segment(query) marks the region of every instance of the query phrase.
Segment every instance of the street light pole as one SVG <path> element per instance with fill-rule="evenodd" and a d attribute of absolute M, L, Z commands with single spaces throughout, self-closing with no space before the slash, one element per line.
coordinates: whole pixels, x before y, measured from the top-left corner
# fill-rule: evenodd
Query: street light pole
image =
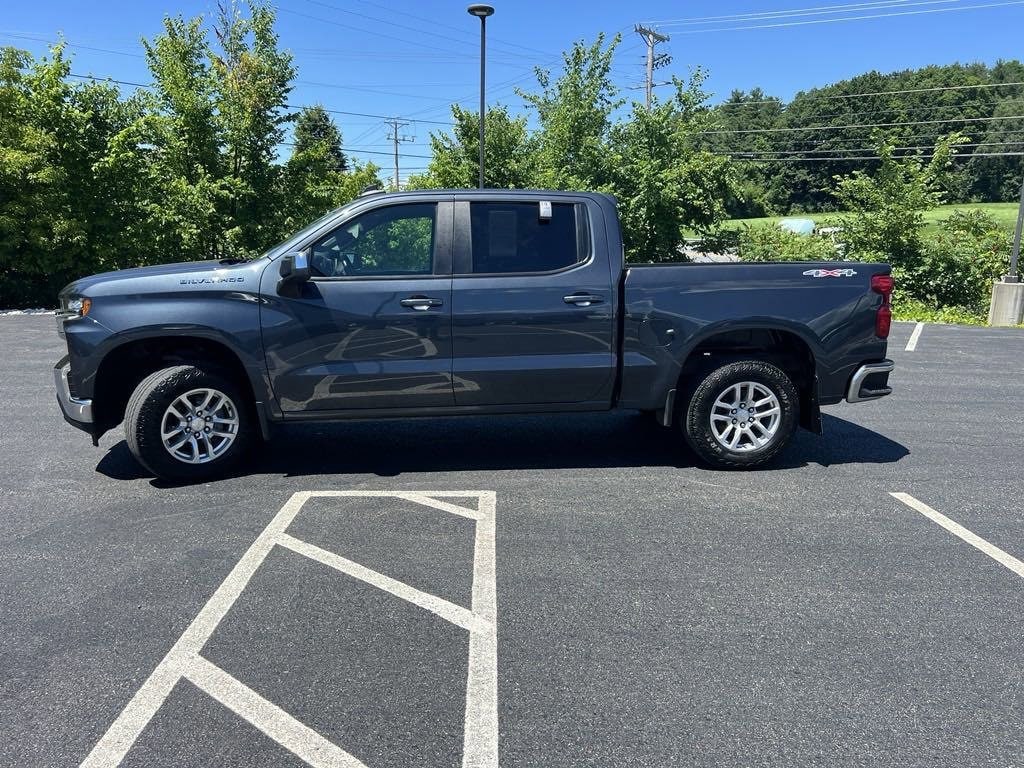
<path fill-rule="evenodd" d="M 484 189 L 485 147 L 485 66 L 486 44 L 486 18 L 494 13 L 494 7 L 484 4 L 472 4 L 467 9 L 468 13 L 479 18 L 481 22 L 480 53 L 480 100 L 479 123 L 479 180 L 478 185 L 480 189 Z"/>

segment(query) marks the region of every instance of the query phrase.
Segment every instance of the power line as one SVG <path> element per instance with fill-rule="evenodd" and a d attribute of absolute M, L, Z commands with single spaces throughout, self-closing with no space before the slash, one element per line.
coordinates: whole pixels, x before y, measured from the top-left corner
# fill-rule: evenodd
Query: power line
<path fill-rule="evenodd" d="M 875 151 L 876 147 L 871 147 L 867 149 L 850 149 L 843 146 L 833 146 L 837 143 L 861 145 L 865 142 L 865 136 L 836 137 L 830 138 L 824 142 L 814 142 L 811 148 L 796 150 L 782 150 L 749 148 L 722 148 L 714 151 L 725 153 L 762 154 L 778 154 L 783 152 L 804 153 L 860 151 Z M 949 133 L 932 133 L 916 134 L 906 137 L 906 141 L 925 142 L 931 141 L 933 145 L 935 140 L 947 137 Z M 1000 141 L 1013 139 L 1024 135 L 1024 130 L 1010 130 L 999 135 Z M 960 144 L 959 147 L 972 146 L 972 144 Z M 984 140 L 985 136 L 981 135 L 978 140 Z"/>
<path fill-rule="evenodd" d="M 415 94 L 408 94 L 382 90 L 368 87 L 347 85 L 332 83 L 324 83 L 302 80 L 294 80 L 294 84 L 329 88 L 391 96 L 402 98 L 408 98 L 424 100 L 448 102 L 448 99 L 444 97 L 434 97 Z"/>
<path fill-rule="evenodd" d="M 935 107 L 905 108 L 898 106 L 881 109 L 833 113 L 825 115 L 814 115 L 815 120 L 826 121 L 833 119 L 860 119 L 875 115 L 895 115 L 899 117 L 906 115 L 918 113 L 931 113 L 956 110 L 958 118 L 969 120 L 981 119 L 988 116 L 992 112 L 991 108 L 983 111 L 987 114 L 982 114 L 977 117 L 968 117 L 969 112 L 974 111 L 963 109 L 962 105 L 941 105 Z M 1017 99 L 1014 107 L 1020 108 L 1024 105 Z"/>
<path fill-rule="evenodd" d="M 961 0 L 921 0 L 914 2 L 903 0 L 877 0 L 873 2 L 867 2 L 809 8 L 758 12 L 657 21 L 648 23 L 659 27 L 673 26 L 687 26 L 728 22 L 738 23 L 794 17 L 859 12 L 914 6 L 956 3 Z"/>
<path fill-rule="evenodd" d="M 344 29 L 363 33 L 413 46 L 461 56 L 468 55 L 464 52 L 442 47 L 422 42 L 399 37 L 374 30 L 306 13 L 292 9 L 276 6 L 276 11 L 304 18 L 321 23 L 339 27 Z M 419 33 L 423 34 L 421 30 L 413 30 Z M 522 57 L 522 53 L 514 55 Z"/>
<path fill-rule="evenodd" d="M 347 154 L 364 154 L 392 156 L 394 152 L 386 151 L 362 150 L 354 149 L 343 145 L 342 150 Z M 427 155 L 404 153 L 400 153 L 401 157 L 424 159 L 428 160 L 433 159 L 431 155 Z M 296 143 L 292 141 L 280 141 L 279 145 L 295 147 Z"/>
<path fill-rule="evenodd" d="M 726 130 L 714 130 L 699 132 L 703 135 L 730 134 L 752 134 L 831 130 L 854 128 L 907 127 L 911 126 L 974 122 L 983 122 L 1007 120 L 1024 119 L 1024 115 L 1012 115 L 1010 116 L 998 116 L 971 118 L 955 118 L 906 122 L 868 123 L 860 124 L 773 128 Z"/>
<path fill-rule="evenodd" d="M 303 0 L 308 3 L 353 16 L 384 24 L 391 28 L 403 29 L 415 32 L 419 35 L 424 35 L 455 42 L 461 45 L 474 45 L 471 41 L 424 30 L 420 28 L 402 24 L 390 19 L 384 19 L 344 8 L 319 0 Z M 501 43 L 496 41 L 499 52 L 523 57 L 525 54 L 509 51 L 500 51 Z M 538 52 L 543 56 L 548 56 L 547 52 Z"/>
<path fill-rule="evenodd" d="M 535 70 L 541 66 L 538 64 L 525 74 L 492 85 L 487 87 L 486 93 L 490 95 L 500 92 L 534 76 Z M 621 55 L 641 48 L 644 43 L 637 43 L 616 53 Z M 460 105 L 476 99 L 478 94 L 474 94 L 451 102 Z M 431 108 L 409 113 L 409 117 L 419 114 L 431 114 L 441 111 Z M 555 63 L 563 58 L 563 53 L 551 57 L 546 63 Z M 619 30 L 616 34 L 627 31 L 628 27 Z"/>
<path fill-rule="evenodd" d="M 728 154 L 736 156 L 751 157 L 755 156 L 759 158 L 771 159 L 775 156 L 804 155 L 829 155 L 837 153 L 869 152 L 877 151 L 877 147 L 861 147 L 857 148 L 827 148 L 815 150 L 768 150 L 734 151 Z M 1024 146 L 1024 141 L 1000 141 L 998 142 L 966 143 L 954 145 L 954 149 L 1001 146 Z M 909 146 L 893 147 L 894 151 L 909 151 L 934 150 L 934 145 L 920 145 L 918 146 Z M 838 156 L 830 159 L 844 160 L 849 158 Z M 971 157 L 977 153 L 970 153 Z"/>
<path fill-rule="evenodd" d="M 988 83 L 930 87 L 910 89 L 844 94 L 809 96 L 800 99 L 801 103 L 814 100 L 833 99 L 849 99 L 876 96 L 899 95 L 917 93 L 938 92 L 954 90 L 1011 87 L 1024 85 L 1024 81 L 1013 81 L 1004 83 Z M 797 100 L 795 99 L 787 104 L 778 98 L 765 99 L 742 102 L 726 102 L 713 106 L 718 107 L 733 106 L 737 107 L 749 105 L 776 103 L 781 103 L 787 106 L 792 105 Z"/>
<path fill-rule="evenodd" d="M 764 24 L 693 30 L 695 29 L 680 30 L 677 34 L 699 34 L 715 32 L 726 32 L 814 25 L 842 22 L 885 18 L 981 9 L 1020 5 L 1024 4 L 1024 0 L 1010 0 L 1003 2 L 982 4 L 976 5 L 929 9 L 857 16 Z"/>
<path fill-rule="evenodd" d="M 70 77 L 98 82 L 108 82 L 147 89 L 155 89 L 154 84 L 146 84 L 106 77 L 69 73 Z M 384 120 L 391 120 L 393 116 L 323 108 L 327 113 L 373 118 Z M 422 119 L 414 119 L 413 122 L 450 126 L 454 124 L 450 121 L 441 121 Z M 290 109 L 303 109 L 313 105 L 284 104 L 284 107 Z"/>
<path fill-rule="evenodd" d="M 85 45 L 72 43 L 65 40 L 59 39 L 60 44 L 68 47 L 136 58 L 144 58 L 143 54 L 113 49 Z M 18 33 L 2 32 L 0 36 L 10 38 L 28 40 L 45 43 L 51 46 L 55 44 L 53 40 L 49 38 Z"/>
<path fill-rule="evenodd" d="M 95 82 L 107 82 L 146 89 L 153 89 L 154 85 L 116 79 L 109 77 L 100 77 L 89 75 L 83 75 L 69 72 L 68 76 L 74 78 L 88 80 Z"/>
<path fill-rule="evenodd" d="M 467 41 L 475 45 L 476 41 L 475 36 L 467 32 L 465 34 L 463 28 L 447 24 L 443 24 L 433 19 L 413 14 L 403 11 L 403 16 L 425 22 L 440 28 L 450 29 L 469 36 L 471 39 Z M 501 45 L 510 46 L 546 55 L 548 54 L 544 51 L 508 41 L 488 34 L 488 38 Z M 394 12 L 394 8 L 367 0 L 359 0 L 361 3 L 383 9 L 390 13 Z"/>
<path fill-rule="evenodd" d="M 325 109 L 326 112 L 334 114 L 348 115 L 381 119 L 386 120 L 392 119 L 393 116 L 389 116 L 365 113 L 331 109 Z M 414 122 L 430 124 L 442 125 L 450 127 L 455 124 L 451 121 L 442 121 L 413 118 L 409 118 Z M 286 107 L 293 109 L 301 109 L 306 107 L 299 105 L 295 105 L 287 104 Z"/>
<path fill-rule="evenodd" d="M 850 157 L 787 157 L 759 158 L 729 155 L 730 159 L 758 162 L 839 162 L 877 160 L 884 159 L 878 155 Z M 979 157 L 1024 157 L 1024 152 L 997 152 L 995 153 L 976 153 L 957 155 L 950 155 L 950 159 L 967 159 Z M 933 159 L 935 155 L 914 154 L 895 155 L 892 159 L 920 159 L 924 160 Z"/>

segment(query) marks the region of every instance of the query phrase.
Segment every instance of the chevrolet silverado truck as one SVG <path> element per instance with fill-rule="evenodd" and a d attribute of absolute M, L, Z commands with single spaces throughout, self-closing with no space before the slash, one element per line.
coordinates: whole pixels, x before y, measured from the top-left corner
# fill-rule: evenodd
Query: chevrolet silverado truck
<path fill-rule="evenodd" d="M 156 477 L 198 481 L 230 470 L 244 471 L 245 450 L 273 435 L 275 425 L 312 421 L 631 409 L 648 412 L 675 431 L 706 464 L 721 468 L 760 467 L 777 455 L 799 426 L 820 434 L 822 405 L 873 400 L 888 395 L 892 361 L 886 359 L 893 282 L 889 265 L 845 262 L 626 264 L 615 200 L 603 194 L 498 190 L 434 191 L 367 194 L 321 218 L 257 258 L 157 265 L 77 279 L 60 293 L 57 325 L 69 353 L 54 366 L 57 398 L 66 421 L 98 438 L 122 422 L 132 455 Z"/>

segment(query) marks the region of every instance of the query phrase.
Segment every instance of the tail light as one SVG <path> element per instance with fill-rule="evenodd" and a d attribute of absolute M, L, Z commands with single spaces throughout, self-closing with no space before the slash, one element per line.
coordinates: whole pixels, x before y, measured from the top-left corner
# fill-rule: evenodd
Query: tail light
<path fill-rule="evenodd" d="M 871 279 L 871 291 L 882 295 L 882 304 L 877 311 L 875 328 L 876 336 L 883 339 L 887 338 L 890 332 L 892 319 L 891 304 L 891 298 L 894 285 L 894 278 L 890 275 L 874 275 Z"/>

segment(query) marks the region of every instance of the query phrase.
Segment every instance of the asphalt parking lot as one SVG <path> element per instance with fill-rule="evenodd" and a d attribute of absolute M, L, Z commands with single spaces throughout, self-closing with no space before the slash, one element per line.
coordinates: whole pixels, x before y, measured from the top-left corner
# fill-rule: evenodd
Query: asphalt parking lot
<path fill-rule="evenodd" d="M 802 433 L 772 470 L 728 474 L 699 468 L 670 434 L 631 414 L 360 423 L 288 429 L 239 477 L 191 487 L 164 486 L 135 467 L 118 430 L 96 447 L 63 422 L 53 398 L 51 366 L 62 354 L 51 316 L 0 316 L 0 628 L 0 766 L 78 765 L 189 766 L 501 766 L 1024 766 L 1024 571 L 1014 570 L 1024 556 L 1024 419 L 1024 331 L 927 325 L 907 352 L 914 325 L 896 324 L 891 341 L 895 394 L 882 402 L 828 408 L 824 438 Z M 986 552 L 891 493 L 903 493 L 985 540 Z"/>

